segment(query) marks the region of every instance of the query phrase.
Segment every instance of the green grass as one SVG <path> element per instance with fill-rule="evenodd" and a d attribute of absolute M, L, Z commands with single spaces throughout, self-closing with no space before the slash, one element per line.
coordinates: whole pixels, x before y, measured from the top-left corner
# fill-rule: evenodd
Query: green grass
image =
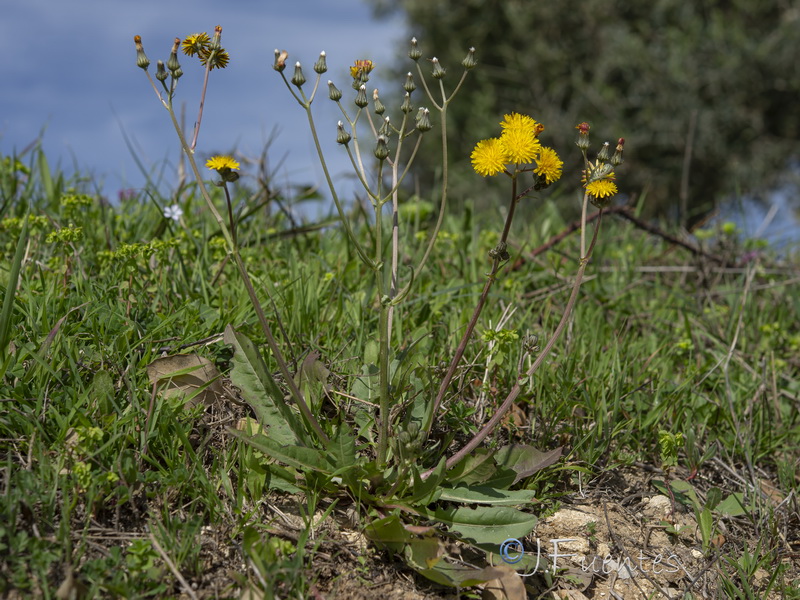
<path fill-rule="evenodd" d="M 225 433 L 249 412 L 236 404 L 186 409 L 182 401 L 155 395 L 146 368 L 163 353 L 195 352 L 211 360 L 225 375 L 232 352 L 220 339 L 194 346 L 232 324 L 260 345 L 264 341 L 242 283 L 217 242 L 215 226 L 191 185 L 180 197 L 186 230 L 160 214 L 175 198 L 135 196 L 113 206 L 92 193 L 88 205 L 73 200 L 91 186 L 51 172 L 41 152 L 28 163 L 3 162 L 0 282 L 4 299 L 13 293 L 14 259 L 25 213 L 41 218 L 30 225 L 12 305 L 5 317 L 9 343 L 0 356 L 0 593 L 53 597 L 70 572 L 88 596 L 163 597 L 183 592 L 176 571 L 203 596 L 238 597 L 237 587 L 258 586 L 279 597 L 307 598 L 317 577 L 312 566 L 321 540 L 305 529 L 291 540 L 274 528 L 275 516 L 261 504 L 276 486 L 259 453 Z M 784 498 L 798 493 L 800 300 L 790 287 L 798 269 L 796 260 L 779 262 L 766 250 L 755 273 L 722 270 L 623 222 L 607 217 L 569 330 L 518 399 L 525 421 L 503 427 L 490 438 L 493 446 L 520 440 L 544 450 L 565 446 L 565 458 L 526 483 L 550 509 L 562 495 L 603 471 L 640 462 L 660 468 L 659 430 L 681 433 L 693 441 L 680 451 L 672 478 L 701 477 L 719 461 L 740 475 L 725 493 L 744 492 L 747 528 L 759 545 L 743 539 L 723 551 L 720 586 L 760 593 L 752 584 L 757 565 L 777 574 L 770 586 L 796 598 L 800 594 L 783 575 L 781 532 L 796 515 L 796 500 L 778 508 L 761 493 L 761 480 L 772 482 Z M 310 351 L 318 351 L 332 389 L 350 396 L 365 386 L 364 374 L 374 354 L 377 314 L 373 281 L 336 227 L 287 236 L 292 224 L 266 206 L 248 215 L 239 228 L 243 256 L 279 340 L 295 370 Z M 448 216 L 441 244 L 396 318 L 393 342 L 404 378 L 399 398 L 431 393 L 469 318 L 488 267 L 486 256 L 502 224 L 499 216 L 465 214 Z M 497 323 L 507 306 L 517 308 L 503 328 L 546 340 L 559 321 L 578 259 L 578 240 L 571 236 L 548 253 L 501 274 L 443 411 L 437 434 L 462 439 L 476 429 L 475 414 L 490 414 L 516 380 L 521 343 L 507 345 L 502 363 L 487 363 L 487 347 L 479 333 Z M 525 226 L 512 231 L 512 263 L 562 228 L 560 200 L 527 200 Z M 349 414 L 352 400 L 334 393 L 318 402 L 317 410 L 330 417 Z M 307 523 L 326 498 L 289 499 L 301 503 Z M 743 246 L 722 235 L 727 259 L 743 253 Z M 237 186 L 250 205 L 258 204 L 258 191 Z M 67 241 L 68 226 L 83 227 L 80 239 Z M 46 241 L 59 228 L 61 241 Z"/>

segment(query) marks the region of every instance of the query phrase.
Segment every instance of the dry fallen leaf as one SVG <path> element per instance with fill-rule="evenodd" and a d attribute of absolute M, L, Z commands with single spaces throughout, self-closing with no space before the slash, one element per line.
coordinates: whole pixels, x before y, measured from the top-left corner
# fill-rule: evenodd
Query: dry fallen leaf
<path fill-rule="evenodd" d="M 151 384 L 157 384 L 166 399 L 181 396 L 187 398 L 184 407 L 190 409 L 201 403 L 209 405 L 224 395 L 219 372 L 211 361 L 196 354 L 170 356 L 157 359 L 147 366 L 148 376 Z"/>
<path fill-rule="evenodd" d="M 523 580 L 517 571 L 506 565 L 500 565 L 493 568 L 502 572 L 501 576 L 495 579 L 488 581 L 483 587 L 482 600 L 527 600 L 527 594 Z"/>

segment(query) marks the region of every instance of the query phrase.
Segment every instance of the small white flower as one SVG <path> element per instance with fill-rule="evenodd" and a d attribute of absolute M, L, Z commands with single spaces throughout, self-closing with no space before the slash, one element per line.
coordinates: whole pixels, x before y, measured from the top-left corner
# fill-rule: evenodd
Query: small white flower
<path fill-rule="evenodd" d="M 183 210 L 176 204 L 165 208 L 163 214 L 165 218 L 174 220 L 174 221 L 178 222 L 183 214 Z"/>

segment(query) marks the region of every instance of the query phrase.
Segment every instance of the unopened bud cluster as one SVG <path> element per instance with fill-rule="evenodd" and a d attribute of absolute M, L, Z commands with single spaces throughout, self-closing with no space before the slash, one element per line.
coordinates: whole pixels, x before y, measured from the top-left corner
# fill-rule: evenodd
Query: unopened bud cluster
<path fill-rule="evenodd" d="M 595 161 L 591 162 L 586 156 L 590 144 L 589 139 L 590 124 L 584 122 L 575 127 L 578 131 L 578 139 L 576 143 L 584 156 L 586 166 L 583 177 L 584 187 L 591 203 L 601 209 L 609 206 L 613 197 L 618 192 L 614 181 L 616 176 L 614 169 L 624 162 L 623 155 L 625 140 L 619 137 L 613 155 L 611 151 L 610 144 L 606 141 L 597 153 Z"/>

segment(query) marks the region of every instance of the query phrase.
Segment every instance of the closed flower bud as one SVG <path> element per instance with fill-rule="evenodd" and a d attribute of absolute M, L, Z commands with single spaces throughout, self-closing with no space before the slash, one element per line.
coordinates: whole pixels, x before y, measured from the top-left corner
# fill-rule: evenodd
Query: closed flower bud
<path fill-rule="evenodd" d="M 373 92 L 373 98 L 374 110 L 376 114 L 381 115 L 385 112 L 385 107 L 380 100 L 377 88 Z"/>
<path fill-rule="evenodd" d="M 137 53 L 137 57 L 136 62 L 138 67 L 145 70 L 150 66 L 150 61 L 146 55 L 143 46 L 140 35 L 136 35 L 134 38 L 135 45 Z"/>
<path fill-rule="evenodd" d="M 275 49 L 274 52 L 275 56 L 275 60 L 273 65 L 273 69 L 281 73 L 285 68 L 286 64 L 286 60 L 288 57 L 288 52 Z"/>
<path fill-rule="evenodd" d="M 329 98 L 337 103 L 342 97 L 342 92 L 335 86 L 333 82 L 329 80 L 328 82 L 329 92 Z"/>
<path fill-rule="evenodd" d="M 579 130 L 579 136 L 576 144 L 582 152 L 586 152 L 590 145 L 589 136 L 590 125 L 584 121 L 575 127 Z"/>
<path fill-rule="evenodd" d="M 530 334 L 523 337 L 522 342 L 523 351 L 527 354 L 531 354 L 535 353 L 539 351 L 538 340 L 538 335 L 534 334 Z"/>
<path fill-rule="evenodd" d="M 407 92 L 404 97 L 404 100 L 401 106 L 401 111 L 406 114 L 407 114 L 413 111 L 413 107 L 410 101 L 410 93 Z"/>
<path fill-rule="evenodd" d="M 619 138 L 618 143 L 616 147 L 615 152 L 611 159 L 611 164 L 616 167 L 622 164 L 624 160 L 623 157 L 624 144 L 625 142 L 624 138 Z"/>
<path fill-rule="evenodd" d="M 291 83 L 299 88 L 307 81 L 303 73 L 301 65 L 299 61 L 295 63 L 295 68 L 293 76 L 291 79 Z"/>
<path fill-rule="evenodd" d="M 500 242 L 492 249 L 488 253 L 491 259 L 502 261 L 506 261 L 510 259 L 510 255 L 507 250 L 507 242 Z"/>
<path fill-rule="evenodd" d="M 378 134 L 388 138 L 391 133 L 390 123 L 390 119 L 388 116 L 384 118 L 384 122 L 379 130 Z"/>
<path fill-rule="evenodd" d="M 318 59 L 314 65 L 314 71 L 319 74 L 323 74 L 327 71 L 326 54 L 323 50 Z"/>
<path fill-rule="evenodd" d="M 170 56 L 166 64 L 168 70 L 173 73 L 181 68 L 178 60 L 177 53 L 179 47 L 181 42 L 181 38 L 175 38 L 175 40 L 171 52 Z"/>
<path fill-rule="evenodd" d="M 433 66 L 432 76 L 436 79 L 442 79 L 445 75 L 446 71 L 441 65 L 437 57 L 433 57 L 435 58 L 431 59 Z"/>
<path fill-rule="evenodd" d="M 381 160 L 385 160 L 389 155 L 389 151 L 387 139 L 384 135 L 379 135 L 377 139 L 377 144 L 374 153 L 375 157 Z"/>
<path fill-rule="evenodd" d="M 366 92 L 366 87 L 362 84 L 359 88 L 357 95 L 355 99 L 355 103 L 359 108 L 363 108 L 367 106 L 368 102 Z"/>
<path fill-rule="evenodd" d="M 411 42 L 411 46 L 408 55 L 412 60 L 417 61 L 422 55 L 421 51 L 417 48 L 417 41 L 415 37 L 412 37 Z"/>
<path fill-rule="evenodd" d="M 214 34 L 211 40 L 210 47 L 212 51 L 221 49 L 221 39 L 222 27 L 218 25 L 215 28 Z"/>
<path fill-rule="evenodd" d="M 467 55 L 462 62 L 462 65 L 465 69 L 470 70 L 476 66 L 477 62 L 474 57 L 475 47 L 470 47 Z"/>
<path fill-rule="evenodd" d="M 597 162 L 600 164 L 608 163 L 610 159 L 609 143 L 605 141 L 597 155 Z"/>
<path fill-rule="evenodd" d="M 177 80 L 178 79 L 183 75 L 183 72 L 181 68 L 179 66 L 179 68 L 172 72 L 172 77 Z"/>
<path fill-rule="evenodd" d="M 407 75 L 406 80 L 403 86 L 403 89 L 410 94 L 416 89 L 416 86 L 413 79 L 412 73 L 408 71 Z"/>
<path fill-rule="evenodd" d="M 344 145 L 348 144 L 351 139 L 351 135 L 344 129 L 343 122 L 339 121 L 337 125 L 337 143 Z"/>
<path fill-rule="evenodd" d="M 157 62 L 156 80 L 157 79 L 163 83 L 168 77 L 168 75 L 163 61 L 159 60 Z"/>
<path fill-rule="evenodd" d="M 429 115 L 430 114 L 429 109 L 425 108 L 420 108 L 416 117 L 416 126 L 417 130 L 423 133 L 429 131 L 432 127 Z"/>

